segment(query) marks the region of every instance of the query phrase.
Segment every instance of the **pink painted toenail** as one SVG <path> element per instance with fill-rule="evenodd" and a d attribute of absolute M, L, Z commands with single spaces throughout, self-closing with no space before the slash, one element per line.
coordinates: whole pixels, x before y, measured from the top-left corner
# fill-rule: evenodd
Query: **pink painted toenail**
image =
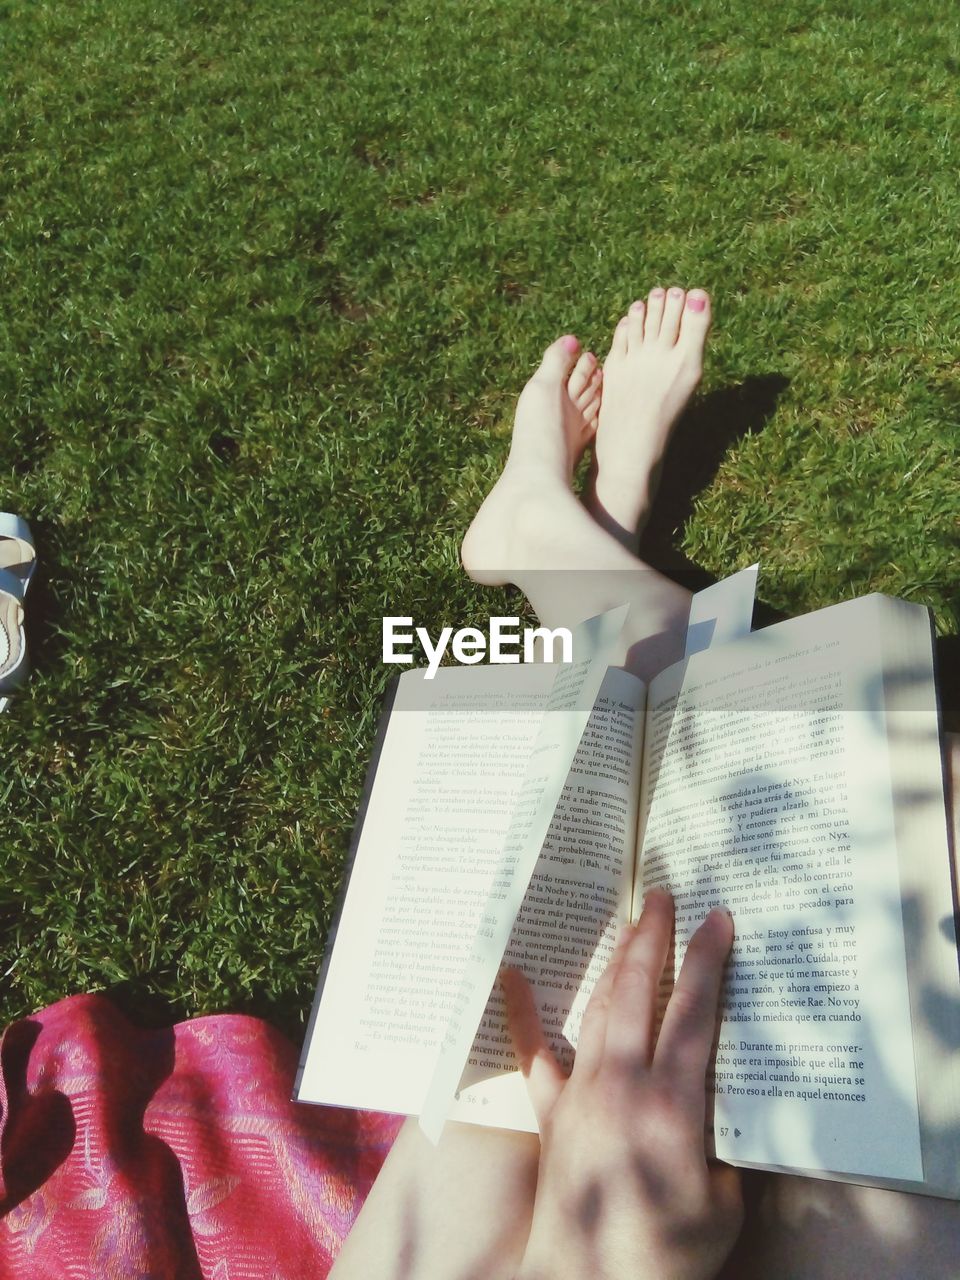
<path fill-rule="evenodd" d="M 659 298 L 664 296 L 665 290 L 661 287 L 655 287 L 651 292 L 651 296 Z"/>
<path fill-rule="evenodd" d="M 682 297 L 683 291 L 680 287 L 675 287 L 670 290 L 671 295 L 675 298 Z"/>
<path fill-rule="evenodd" d="M 574 335 L 566 335 L 562 338 L 562 342 L 566 351 L 572 354 L 579 348 L 579 341 Z"/>
<path fill-rule="evenodd" d="M 642 300 L 636 300 L 631 305 L 631 311 L 636 312 L 642 311 L 644 307 L 644 304 Z"/>
<path fill-rule="evenodd" d="M 688 296 L 687 301 L 687 308 L 695 312 L 701 312 L 705 309 L 706 303 L 706 299 L 703 297 L 692 297 Z"/>

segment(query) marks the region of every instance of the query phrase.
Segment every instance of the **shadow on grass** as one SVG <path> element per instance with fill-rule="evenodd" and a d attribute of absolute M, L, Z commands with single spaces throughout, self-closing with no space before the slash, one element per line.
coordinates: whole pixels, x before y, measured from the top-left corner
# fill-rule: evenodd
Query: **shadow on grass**
<path fill-rule="evenodd" d="M 671 439 L 650 521 L 640 543 L 640 557 L 647 563 L 694 593 L 714 583 L 716 579 L 689 559 L 678 547 L 685 525 L 692 515 L 696 497 L 712 483 L 728 450 L 746 436 L 763 430 L 790 382 L 784 375 L 773 373 L 752 376 L 736 386 L 719 389 L 698 401 L 679 421 Z M 945 730 L 960 733 L 960 635 L 937 636 L 938 685 Z M 752 627 L 753 631 L 787 619 L 790 615 L 756 599 Z M 947 611 L 960 618 L 960 588 L 955 587 L 947 594 Z M 950 540 L 960 552 L 960 538 Z"/>
<path fill-rule="evenodd" d="M 696 496 L 712 483 L 728 450 L 746 436 L 760 432 L 772 416 L 789 381 L 784 375 L 774 373 L 751 376 L 736 386 L 719 389 L 701 398 L 680 420 L 673 432 L 651 518 L 640 543 L 640 555 L 646 562 L 690 590 L 696 591 L 712 584 L 716 579 L 690 561 L 676 545 L 686 523 L 692 514 Z M 755 620 L 755 627 L 780 620 L 786 616 L 767 609 L 770 616 Z"/>
<path fill-rule="evenodd" d="M 111 1001 L 135 1027 L 141 1030 L 163 1030 L 198 1016 L 241 1015 L 257 1018 L 268 1023 L 298 1047 L 304 1036 L 306 1014 L 310 1008 L 311 990 L 297 989 L 281 996 L 238 996 L 232 992 L 215 1006 L 198 1013 L 189 1007 L 186 999 L 171 998 L 157 991 L 155 979 L 149 973 L 139 977 L 98 987 L 98 992 Z"/>
<path fill-rule="evenodd" d="M 184 1002 L 171 1000 L 157 992 L 147 977 L 141 980 L 130 979 L 104 986 L 99 993 L 109 1000 L 137 1028 L 143 1030 L 163 1030 L 189 1018 L 189 1013 Z M 232 1008 L 229 1012 L 246 1012 Z"/>

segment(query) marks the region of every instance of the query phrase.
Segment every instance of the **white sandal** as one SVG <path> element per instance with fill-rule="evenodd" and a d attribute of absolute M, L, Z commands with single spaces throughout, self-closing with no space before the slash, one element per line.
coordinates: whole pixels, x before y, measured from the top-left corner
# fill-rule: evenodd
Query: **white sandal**
<path fill-rule="evenodd" d="M 23 627 L 23 601 L 36 565 L 35 550 L 29 526 L 20 518 L 12 514 L 0 512 L 0 713 L 6 708 L 10 693 L 25 681 L 28 670 L 25 637 Z"/>

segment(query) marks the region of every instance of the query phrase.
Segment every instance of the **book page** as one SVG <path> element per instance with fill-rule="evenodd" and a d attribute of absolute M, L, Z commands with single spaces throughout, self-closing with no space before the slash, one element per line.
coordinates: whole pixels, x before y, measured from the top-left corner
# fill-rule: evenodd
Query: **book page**
<path fill-rule="evenodd" d="M 556 666 L 441 668 L 430 685 L 402 677 L 385 736 L 369 804 L 308 1039 L 297 1096 L 302 1100 L 412 1114 L 420 1109 L 448 1012 L 457 994 L 464 965 L 495 876 L 517 796 L 540 726 L 543 707 L 556 675 Z M 569 813 L 570 824 L 553 823 L 534 873 L 533 903 L 519 915 L 513 934 L 526 951 L 514 959 L 533 980 L 539 976 L 533 959 L 543 966 L 543 1013 L 549 1021 L 571 994 L 552 985 L 589 966 L 589 956 L 606 945 L 598 923 L 593 934 L 585 918 L 608 922 L 615 896 L 626 912 L 633 864 L 644 685 L 626 672 L 609 670 L 564 789 L 571 811 L 591 806 L 591 814 Z M 486 1035 L 484 1061 L 473 1078 L 484 1083 L 462 1090 L 451 1116 L 519 1128 L 534 1128 L 522 1079 L 514 1070 L 499 1028 Z M 558 956 L 551 969 L 526 932 L 534 918 L 546 931 L 572 930 L 566 911 L 575 910 L 583 930 L 581 955 Z M 498 1049 L 511 1075 L 493 1079 L 491 1064 Z M 607 816 L 594 818 L 592 808 L 598 794 L 611 797 Z M 621 860 L 625 864 L 619 890 L 612 892 Z"/>
<path fill-rule="evenodd" d="M 497 978 L 509 940 L 568 775 L 610 666 L 628 610 L 625 604 L 589 618 L 578 625 L 572 637 L 573 661 L 559 669 L 546 702 L 541 728 L 526 767 L 495 878 L 465 959 L 459 992 L 450 1007 L 430 1081 L 419 1114 L 420 1130 L 434 1143 L 438 1141 L 457 1094 L 486 1005 Z"/>
<path fill-rule="evenodd" d="M 531 983 L 547 1037 L 558 1059 L 570 1067 L 586 1002 L 611 955 L 620 923 L 628 918 L 634 869 L 645 685 L 622 669 L 610 668 L 582 738 L 504 955 L 504 963 L 518 967 Z M 536 1119 L 514 1059 L 499 984 L 493 987 L 449 1118 L 537 1131 Z"/>
<path fill-rule="evenodd" d="M 413 671 L 400 678 L 332 947 L 328 953 L 297 1096 L 303 1100 L 411 1114 L 420 1108 L 448 1007 L 458 992 L 465 958 L 496 874 L 517 795 L 540 727 L 545 701 L 558 671 L 554 665 L 442 667 L 430 683 Z"/>
<path fill-rule="evenodd" d="M 925 1191 L 960 1199 L 960 1162 L 956 1159 L 960 1137 L 960 983 L 957 941 L 957 912 L 948 832 L 936 687 L 925 666 L 929 659 L 932 619 L 926 628 L 899 625 L 917 606 L 881 596 L 880 644 L 884 655 L 884 694 L 886 725 L 894 783 L 894 808 L 919 1104 Z"/>
<path fill-rule="evenodd" d="M 717 1156 L 734 1161 L 905 1179 L 923 1178 L 888 745 L 884 717 L 879 597 L 866 597 L 765 629 L 737 643 L 696 656 L 659 676 L 650 689 L 642 804 L 648 809 L 641 847 L 643 888 L 662 884 L 677 897 L 676 968 L 690 935 L 712 904 L 726 905 L 734 914 L 736 933 L 716 1062 L 714 1125 Z"/>

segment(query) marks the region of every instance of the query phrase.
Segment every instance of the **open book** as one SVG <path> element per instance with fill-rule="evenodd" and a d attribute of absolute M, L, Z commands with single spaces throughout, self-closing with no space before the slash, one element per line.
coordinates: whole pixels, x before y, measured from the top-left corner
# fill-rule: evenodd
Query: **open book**
<path fill-rule="evenodd" d="M 787 621 L 686 659 L 645 686 L 621 669 L 609 669 L 568 775 L 505 956 L 529 977 L 558 1056 L 572 1062 L 582 1010 L 611 952 L 620 921 L 637 916 L 647 887 L 667 886 L 676 899 L 675 966 L 696 926 L 714 904 L 729 906 L 737 926 L 717 1047 L 710 1139 L 719 1158 L 747 1166 L 786 1170 L 960 1198 L 960 987 L 929 612 L 920 607 L 875 594 Z M 330 941 L 297 1078 L 299 1100 L 410 1114 L 420 1113 L 476 928 L 491 894 L 507 829 L 556 667 L 444 667 L 429 684 L 415 670 L 401 677 L 384 718 L 354 844 L 349 882 Z M 537 1129 L 494 987 L 450 1116 L 514 1129 Z"/>

